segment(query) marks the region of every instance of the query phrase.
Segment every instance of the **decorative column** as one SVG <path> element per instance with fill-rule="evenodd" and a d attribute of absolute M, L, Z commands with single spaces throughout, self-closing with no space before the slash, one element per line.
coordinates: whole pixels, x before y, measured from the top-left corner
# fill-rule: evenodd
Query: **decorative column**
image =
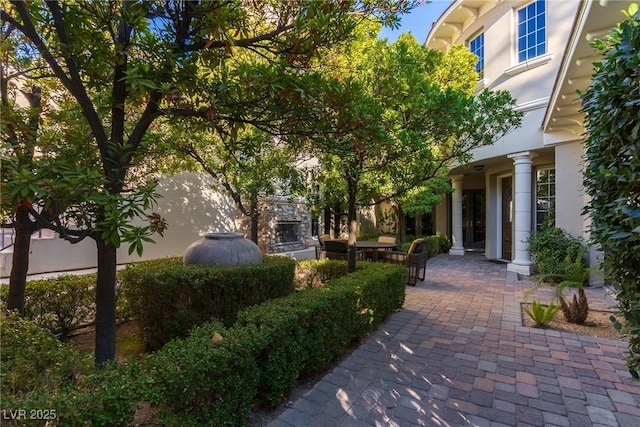
<path fill-rule="evenodd" d="M 532 216 L 532 160 L 535 155 L 528 151 L 508 155 L 507 157 L 513 159 L 515 168 L 514 191 L 514 245 L 515 247 L 513 261 L 507 265 L 507 270 L 525 275 L 532 275 L 533 263 L 531 259 L 529 247 L 529 241 L 531 236 Z"/>
<path fill-rule="evenodd" d="M 463 237 L 462 201 L 462 184 L 464 176 L 462 175 L 453 175 L 451 177 L 453 190 L 452 197 L 452 246 L 448 253 L 452 255 L 465 255 Z"/>

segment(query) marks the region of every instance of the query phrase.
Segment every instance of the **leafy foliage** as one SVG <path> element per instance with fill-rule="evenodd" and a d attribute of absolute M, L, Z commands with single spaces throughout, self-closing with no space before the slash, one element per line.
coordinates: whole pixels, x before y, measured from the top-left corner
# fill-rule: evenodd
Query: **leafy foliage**
<path fill-rule="evenodd" d="M 18 404 L 20 398 L 35 392 L 41 392 L 54 393 L 63 388 L 76 384 L 80 377 L 88 372 L 91 368 L 90 360 L 75 351 L 70 345 L 61 343 L 56 337 L 42 329 L 33 322 L 22 318 L 11 312 L 7 314 L 0 314 L 0 326 L 2 331 L 1 376 L 3 407 L 8 408 L 7 399 Z"/>
<path fill-rule="evenodd" d="M 534 300 L 532 303 L 531 308 L 524 307 L 523 309 L 528 316 L 535 322 L 535 327 L 542 327 L 548 325 L 553 319 L 560 308 L 560 305 L 555 305 L 551 302 L 545 307 L 543 307 L 539 300 Z"/>
<path fill-rule="evenodd" d="M 596 40 L 593 45 L 605 58 L 596 65 L 591 85 L 582 96 L 587 136 L 585 157 L 586 165 L 584 185 L 591 200 L 585 211 L 592 217 L 591 239 L 604 251 L 604 269 L 606 277 L 614 283 L 617 289 L 618 307 L 625 319 L 624 331 L 630 333 L 630 353 L 627 360 L 630 371 L 635 378 L 640 379 L 640 266 L 637 261 L 640 247 L 640 155 L 638 142 L 640 135 L 640 13 L 636 3 L 626 13 L 626 19 L 604 40 Z"/>
<path fill-rule="evenodd" d="M 582 257 L 585 249 L 584 243 L 581 239 L 573 237 L 561 228 L 549 225 L 545 225 L 542 229 L 531 236 L 530 241 L 530 248 L 532 257 L 540 274 L 540 280 L 555 283 L 561 282 L 570 271 L 575 268 L 575 263 L 578 261 L 581 267 L 585 267 Z"/>
<path fill-rule="evenodd" d="M 331 208 L 336 202 L 346 203 L 350 223 L 355 221 L 356 207 L 389 200 L 402 204 L 413 212 L 429 212 L 451 188 L 446 179 L 451 162 L 466 160 L 473 148 L 489 144 L 519 124 L 522 114 L 511 109 L 515 102 L 508 93 L 484 92 L 475 97 L 471 94 L 478 77 L 474 70 L 475 58 L 466 48 L 456 47 L 446 54 L 422 46 L 410 35 L 401 36 L 394 44 L 372 38 L 370 27 L 363 25 L 359 30 L 357 39 L 323 66 L 322 71 L 334 78 L 342 94 L 327 96 L 325 103 L 336 131 L 323 140 L 315 143 L 322 170 L 316 176 L 325 190 L 319 203 Z"/>
<path fill-rule="evenodd" d="M 51 278 L 27 281 L 26 286 L 26 296 L 24 310 L 24 317 L 32 321 L 42 328 L 64 339 L 69 332 L 88 323 L 92 323 L 95 318 L 95 300 L 94 302 L 96 278 L 95 274 L 89 275 L 63 275 Z M 116 292 L 118 296 L 117 309 L 117 318 L 122 319 L 130 317 L 131 313 L 122 294 L 122 282 L 118 281 Z M 9 293 L 7 287 L 0 287 L 0 300 L 5 308 Z"/>
<path fill-rule="evenodd" d="M 300 2 L 281 0 L 266 3 L 241 1 L 136 1 L 116 3 L 82 0 L 66 2 L 36 0 L 28 2 L 9 2 L 0 11 L 2 22 L 17 30 L 23 53 L 46 65 L 47 73 L 59 84 L 61 92 L 77 106 L 73 120 L 61 122 L 64 145 L 95 160 L 90 167 L 100 172 L 100 182 L 78 200 L 78 205 L 90 208 L 86 221 L 66 230 L 55 222 L 63 217 L 48 218 L 48 210 L 29 209 L 29 214 L 49 223 L 63 235 L 90 236 L 96 241 L 98 256 L 98 281 L 96 289 L 98 340 L 96 344 L 96 362 L 102 363 L 115 357 L 115 275 L 116 249 L 122 241 L 131 241 L 130 251 L 140 252 L 154 230 L 161 233 L 164 225 L 158 216 L 153 216 L 148 227 L 134 227 L 133 219 L 144 215 L 154 200 L 153 184 L 142 185 L 134 178 L 144 176 L 153 177 L 153 170 L 144 170 L 148 149 L 163 130 L 163 117 L 180 117 L 186 120 L 206 120 L 232 137 L 242 124 L 252 124 L 275 135 L 302 122 L 298 101 L 305 93 L 304 72 L 310 61 L 346 39 L 360 20 L 375 16 L 387 25 L 397 25 L 397 15 L 413 7 L 413 2 L 382 0 L 333 2 L 304 0 Z M 47 187 L 25 185 L 16 194 L 41 192 Z M 132 173 L 138 165 L 144 172 Z"/>
<path fill-rule="evenodd" d="M 321 259 L 323 260 L 301 260 L 296 263 L 296 289 L 300 289 L 316 287 L 323 285 L 328 281 L 346 275 L 347 271 L 346 265 L 342 262 L 337 260 Z"/>

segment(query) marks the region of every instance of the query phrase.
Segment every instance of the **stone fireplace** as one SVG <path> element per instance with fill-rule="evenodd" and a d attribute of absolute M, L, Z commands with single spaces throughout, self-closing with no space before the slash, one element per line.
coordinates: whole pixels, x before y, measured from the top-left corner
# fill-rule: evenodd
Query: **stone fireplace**
<path fill-rule="evenodd" d="M 277 253 L 304 249 L 309 245 L 311 233 L 311 219 L 306 204 L 299 198 L 280 196 L 265 197 L 261 201 L 259 244 L 262 250 L 268 253 Z"/>

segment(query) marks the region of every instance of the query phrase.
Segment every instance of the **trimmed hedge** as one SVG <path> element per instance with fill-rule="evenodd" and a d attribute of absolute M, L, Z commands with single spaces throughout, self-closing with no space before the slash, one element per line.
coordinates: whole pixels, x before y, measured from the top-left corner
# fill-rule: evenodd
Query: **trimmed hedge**
<path fill-rule="evenodd" d="M 15 313 L 9 313 L 0 313 L 0 327 L 2 338 L 2 349 L 0 353 L 1 367 L 1 387 L 3 406 L 6 398 L 10 396 L 18 396 L 27 395 L 37 391 L 52 393 L 66 386 L 75 384 L 77 376 L 88 371 L 92 365 L 92 358 L 81 355 L 70 344 L 62 343 L 54 336 L 32 321 L 22 318 Z"/>
<path fill-rule="evenodd" d="M 342 261 L 336 260 L 323 259 L 321 260 L 302 260 L 297 262 L 296 267 L 296 289 L 302 289 L 320 286 L 332 279 L 344 276 L 348 274 L 347 264 Z"/>
<path fill-rule="evenodd" d="M 25 313 L 24 317 L 33 321 L 41 327 L 60 337 L 65 338 L 71 331 L 94 321 L 95 315 L 95 294 L 96 274 L 82 275 L 71 275 L 67 274 L 55 277 L 28 281 L 25 287 Z M 129 312 L 125 299 L 121 298 L 122 290 L 122 284 L 119 280 L 116 284 L 117 307 L 116 312 L 118 319 L 123 319 L 129 317 Z M 2 306 L 6 308 L 9 286 L 1 286 L 0 291 L 0 299 Z"/>
<path fill-rule="evenodd" d="M 276 405 L 295 386 L 299 377 L 321 370 L 342 354 L 349 344 L 375 327 L 393 311 L 402 306 L 405 294 L 406 272 L 402 266 L 379 263 L 359 263 L 356 273 L 328 282 L 324 287 L 310 289 L 251 308 L 240 312 L 235 327 L 255 326 L 263 335 L 267 343 L 256 355 L 261 374 L 258 397 L 261 403 Z"/>
<path fill-rule="evenodd" d="M 295 387 L 300 376 L 322 370 L 344 353 L 350 344 L 373 329 L 387 316 L 403 305 L 405 288 L 405 268 L 396 265 L 379 263 L 359 263 L 357 272 L 328 282 L 326 286 L 304 290 L 242 310 L 233 326 L 227 329 L 217 320 L 195 327 L 187 338 L 175 339 L 153 354 L 146 355 L 138 362 L 132 359 L 125 363 L 114 363 L 101 370 L 83 365 L 71 374 L 68 368 L 57 371 L 58 366 L 66 366 L 78 356 L 69 357 L 73 352 L 30 322 L 16 320 L 24 329 L 23 333 L 12 334 L 23 338 L 4 341 L 5 322 L 3 322 L 2 393 L 3 408 L 54 409 L 60 425 L 82 426 L 132 425 L 137 406 L 143 402 L 151 403 L 157 419 L 164 425 L 186 426 L 190 425 L 245 426 L 253 403 L 276 405 Z M 20 363 L 26 365 L 18 369 L 28 381 L 42 381 L 42 376 L 27 374 L 37 368 L 38 372 L 59 372 L 47 384 L 31 383 L 28 389 L 15 390 L 4 384 L 9 378 L 7 368 L 17 369 L 4 359 L 12 354 L 21 354 L 30 343 L 40 343 L 48 340 L 55 348 L 56 357 L 42 360 L 37 354 L 29 353 Z"/>
<path fill-rule="evenodd" d="M 259 373 L 254 355 L 256 346 L 261 348 L 264 344 L 254 330 L 235 328 L 228 330 L 218 321 L 213 321 L 195 328 L 187 339 L 174 339 L 155 354 L 147 357 L 148 371 L 157 393 L 149 399 L 156 407 L 169 409 L 161 415 L 165 424 L 186 425 L 239 426 L 246 423 L 256 391 Z"/>
<path fill-rule="evenodd" d="M 213 319 L 218 319 L 228 326 L 233 324 L 238 310 L 271 299 L 287 295 L 294 291 L 294 280 L 295 260 L 284 257 L 264 257 L 263 264 L 232 267 L 190 265 L 184 266 L 180 257 L 142 262 L 128 267 L 120 272 L 124 285 L 124 294 L 138 323 L 143 328 L 145 341 L 149 349 L 158 349 L 175 337 L 185 337 L 192 328 Z"/>
<path fill-rule="evenodd" d="M 427 253 L 428 258 L 431 258 L 435 256 L 440 253 L 444 253 L 448 252 L 451 247 L 451 243 L 448 236 L 444 234 L 437 234 L 439 235 L 422 236 L 425 242 L 425 247 L 424 252 Z M 406 251 L 409 249 L 413 240 L 420 237 L 411 236 L 407 236 L 407 241 L 402 245 L 402 249 Z"/>

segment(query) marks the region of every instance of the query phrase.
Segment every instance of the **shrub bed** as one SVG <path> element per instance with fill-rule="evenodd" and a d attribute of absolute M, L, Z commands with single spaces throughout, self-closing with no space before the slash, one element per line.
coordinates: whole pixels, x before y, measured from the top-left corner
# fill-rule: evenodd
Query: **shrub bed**
<path fill-rule="evenodd" d="M 261 303 L 266 300 L 287 295 L 294 291 L 294 279 L 295 261 L 289 258 L 275 256 L 265 257 L 262 264 L 233 267 L 183 265 L 181 258 L 174 258 L 142 262 L 128 267 L 120 272 L 124 285 L 124 294 L 138 323 L 144 331 L 144 339 L 149 349 L 158 349 L 175 337 L 185 337 L 192 328 L 213 319 L 217 319 L 229 327 L 234 321 L 239 309 Z"/>
<path fill-rule="evenodd" d="M 344 276 L 348 273 L 347 266 L 345 262 L 337 260 L 321 259 L 323 260 L 302 260 L 297 262 L 296 267 L 296 289 L 302 289 L 320 286 L 332 279 Z"/>
<path fill-rule="evenodd" d="M 96 274 L 82 275 L 67 275 L 28 281 L 25 286 L 25 313 L 24 317 L 33 321 L 41 327 L 60 337 L 64 338 L 73 330 L 93 321 L 95 317 L 95 294 Z M 122 290 L 122 284 L 119 280 L 116 285 L 117 303 L 117 315 L 120 320 L 129 316 L 129 311 L 125 300 L 121 298 Z M 6 307 L 9 286 L 0 286 L 0 298 L 3 307 Z"/>
<path fill-rule="evenodd" d="M 253 403 L 272 405 L 279 403 L 295 386 L 300 376 L 324 369 L 345 351 L 351 343 L 374 328 L 404 301 L 405 283 L 404 268 L 391 264 L 361 263 L 356 273 L 330 281 L 326 286 L 297 292 L 241 311 L 235 324 L 228 328 L 218 321 L 212 321 L 196 327 L 187 338 L 175 339 L 156 352 L 138 360 L 112 364 L 99 371 L 87 365 L 87 358 L 74 362 L 79 355 L 33 324 L 19 319 L 14 321 L 22 332 L 12 332 L 17 338 L 4 341 L 5 331 L 10 331 L 3 320 L 2 385 L 3 408 L 49 408 L 54 411 L 59 425 L 131 425 L 136 409 L 141 402 L 152 403 L 154 415 L 165 425 L 200 425 L 233 426 L 245 425 Z M 24 349 L 46 341 L 56 357 L 40 358 L 37 348 L 31 353 Z M 24 377 L 31 384 L 24 383 L 18 391 L 12 384 Z M 17 354 L 25 354 L 18 364 L 10 360 Z M 55 373 L 45 379 L 34 371 Z M 32 425 L 42 425 L 41 420 Z"/>

